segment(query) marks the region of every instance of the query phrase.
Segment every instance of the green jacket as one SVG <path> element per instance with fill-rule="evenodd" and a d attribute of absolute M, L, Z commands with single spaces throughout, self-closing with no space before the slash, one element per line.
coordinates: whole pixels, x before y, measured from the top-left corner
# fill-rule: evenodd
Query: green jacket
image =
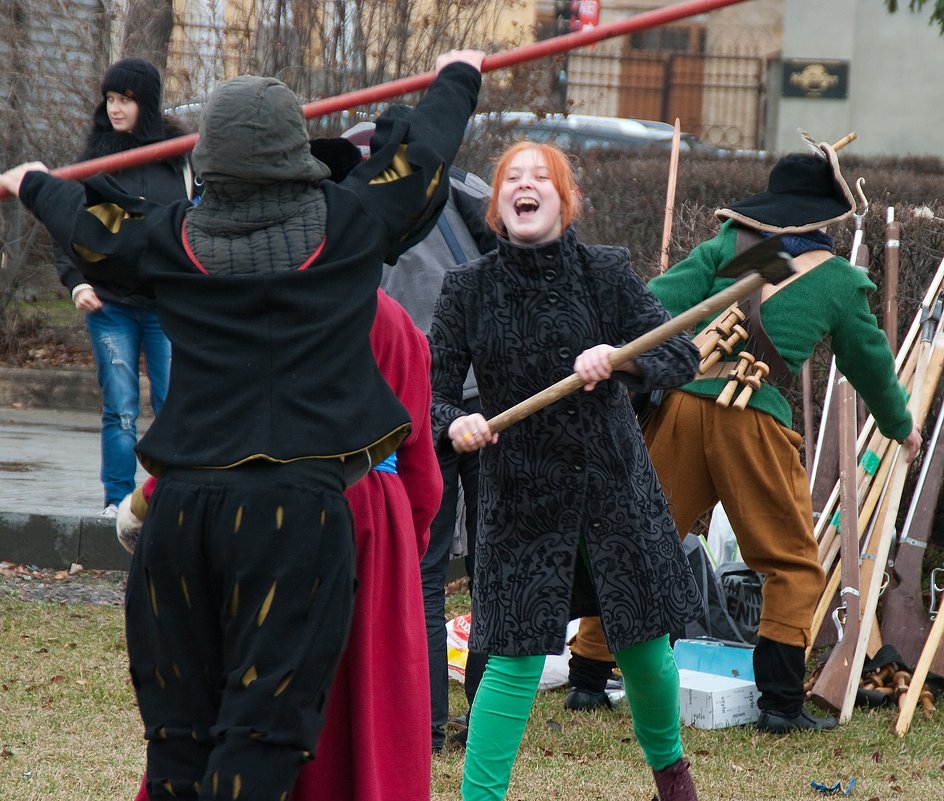
<path fill-rule="evenodd" d="M 892 439 L 904 439 L 912 430 L 911 416 L 906 407 L 906 395 L 897 378 L 895 359 L 868 303 L 868 293 L 877 289 L 865 273 L 841 257 L 835 256 L 778 291 L 761 305 L 761 317 L 764 329 L 795 377 L 818 343 L 828 338 L 837 366 L 864 400 L 882 433 Z M 717 271 L 734 257 L 737 227 L 733 221 L 726 221 L 716 236 L 698 246 L 682 261 L 649 282 L 648 287 L 673 316 L 718 293 L 732 283 L 733 279 L 716 277 Z M 782 393 L 765 382 L 751 397 L 748 406 L 771 415 L 787 427 L 792 427 L 792 408 Z M 723 377 L 690 382 L 680 389 L 700 396 L 717 397 L 728 380 Z M 708 325 L 712 319 L 705 319 L 696 328 L 695 334 Z M 734 363 L 736 353 L 729 358 Z"/>

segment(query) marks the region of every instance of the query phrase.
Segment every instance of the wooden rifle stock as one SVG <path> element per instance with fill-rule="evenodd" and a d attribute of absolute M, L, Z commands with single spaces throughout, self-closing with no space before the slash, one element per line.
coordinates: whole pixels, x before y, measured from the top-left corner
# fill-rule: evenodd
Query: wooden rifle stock
<path fill-rule="evenodd" d="M 940 446 L 940 437 L 944 415 L 943 409 L 938 415 L 933 433 L 926 448 L 927 455 L 897 547 L 891 571 L 892 582 L 883 597 L 881 629 L 883 640 L 893 646 L 907 665 L 916 664 L 931 626 L 922 591 L 922 567 L 944 476 L 944 450 Z"/>
<path fill-rule="evenodd" d="M 840 376 L 835 387 L 838 396 L 840 509 L 841 567 L 841 609 L 845 609 L 845 620 L 837 642 L 813 687 L 812 696 L 815 701 L 834 712 L 840 712 L 852 682 L 858 683 L 858 677 L 852 674 L 852 666 L 860 627 L 859 556 L 857 476 L 857 428 L 856 395 L 845 377 Z"/>
<path fill-rule="evenodd" d="M 872 573 L 867 583 L 862 579 L 861 624 L 851 671 L 856 678 L 860 675 L 868 652 L 869 643 L 877 627 L 876 616 L 882 581 L 889 551 L 894 535 L 897 514 L 909 466 L 906 462 L 900 446 L 897 450 L 887 490 L 876 520 L 875 529 L 876 542 L 869 548 L 875 554 Z M 942 362 L 933 357 L 941 348 L 941 335 L 928 322 L 930 304 L 923 304 L 921 335 L 908 409 L 916 426 L 921 427 L 941 374 Z M 843 702 L 840 721 L 849 719 L 856 694 L 852 691 Z"/>

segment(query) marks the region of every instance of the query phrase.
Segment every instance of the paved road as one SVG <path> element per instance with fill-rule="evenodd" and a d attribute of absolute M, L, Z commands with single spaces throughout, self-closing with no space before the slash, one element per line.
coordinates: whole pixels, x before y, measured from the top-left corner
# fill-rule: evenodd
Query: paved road
<path fill-rule="evenodd" d="M 0 407 L 0 560 L 35 565 L 46 568 L 67 568 L 76 563 L 88 568 L 121 569 L 127 566 L 128 558 L 115 539 L 113 521 L 99 520 L 98 515 L 103 505 L 103 491 L 99 480 L 100 454 L 100 418 L 97 412 L 68 412 L 50 409 Z M 139 436 L 151 420 L 139 420 Z M 137 478 L 142 482 L 147 474 L 139 467 Z"/>
<path fill-rule="evenodd" d="M 100 456 L 100 417 L 96 413 L 33 409 L 1 408 L 0 413 L 0 511 L 21 513 L 74 516 L 96 516 L 103 506 L 103 491 L 99 478 Z M 142 482 L 147 474 L 139 467 L 138 477 Z M 139 436 L 147 428 L 148 419 L 139 428 Z"/>

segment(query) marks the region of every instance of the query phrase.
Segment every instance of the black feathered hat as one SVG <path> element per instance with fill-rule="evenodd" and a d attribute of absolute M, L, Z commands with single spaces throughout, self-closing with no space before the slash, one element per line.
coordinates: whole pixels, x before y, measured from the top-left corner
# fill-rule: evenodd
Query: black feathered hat
<path fill-rule="evenodd" d="M 855 209 L 855 200 L 840 171 L 836 153 L 828 143 L 819 143 L 816 153 L 797 153 L 786 155 L 775 164 L 770 174 L 766 191 L 749 197 L 728 207 L 719 209 L 714 213 L 720 219 L 732 219 L 752 229 L 774 233 L 803 233 L 826 227 L 851 215 Z"/>

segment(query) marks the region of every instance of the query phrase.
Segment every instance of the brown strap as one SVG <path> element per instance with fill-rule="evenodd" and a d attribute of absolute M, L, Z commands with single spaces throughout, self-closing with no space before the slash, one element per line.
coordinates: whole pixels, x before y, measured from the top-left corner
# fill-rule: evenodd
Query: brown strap
<path fill-rule="evenodd" d="M 793 383 L 793 377 L 787 365 L 766 332 L 760 319 L 761 291 L 760 288 L 738 305 L 745 314 L 747 326 L 750 336 L 745 349 L 770 367 L 770 373 L 765 380 L 773 386 L 787 388 Z M 738 226 L 736 235 L 735 254 L 740 253 L 763 239 L 757 233 Z"/>

